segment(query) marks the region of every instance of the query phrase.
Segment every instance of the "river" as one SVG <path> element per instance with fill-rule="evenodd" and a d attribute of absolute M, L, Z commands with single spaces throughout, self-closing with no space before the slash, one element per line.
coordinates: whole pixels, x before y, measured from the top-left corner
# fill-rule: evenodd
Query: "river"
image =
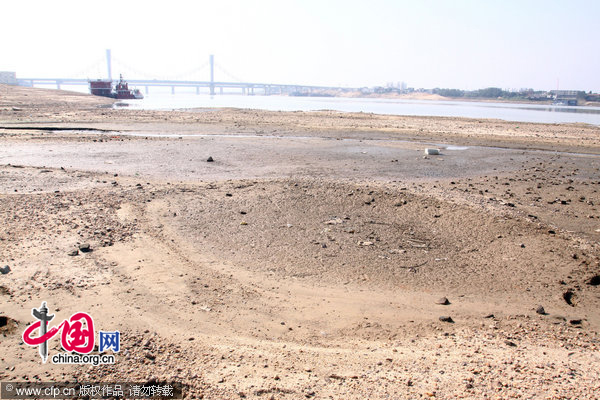
<path fill-rule="evenodd" d="M 461 101 L 414 100 L 400 99 L 366 98 L 312 97 L 274 96 L 249 96 L 229 94 L 211 96 L 204 93 L 199 94 L 178 87 L 179 92 L 172 94 L 167 89 L 154 88 L 141 100 L 120 101 L 128 104 L 129 108 L 156 110 L 169 110 L 193 108 L 233 108 L 256 109 L 276 111 L 306 111 L 329 110 L 345 112 L 359 112 L 394 115 L 435 116 L 495 119 L 520 122 L 553 123 L 584 123 L 600 126 L 600 107 L 566 106 L 507 103 Z"/>
<path fill-rule="evenodd" d="M 371 98 L 298 97 L 270 96 L 215 95 L 184 93 L 171 94 L 163 93 L 149 93 L 144 100 L 128 100 L 129 107 L 138 109 L 169 110 L 187 108 L 221 108 L 225 107 L 279 111 L 306 111 L 329 110 L 345 112 L 359 112 L 394 115 L 435 116 L 502 119 L 508 121 L 549 123 L 585 123 L 600 126 L 600 107 L 584 107 L 505 103 L 453 101 L 417 100 Z"/>

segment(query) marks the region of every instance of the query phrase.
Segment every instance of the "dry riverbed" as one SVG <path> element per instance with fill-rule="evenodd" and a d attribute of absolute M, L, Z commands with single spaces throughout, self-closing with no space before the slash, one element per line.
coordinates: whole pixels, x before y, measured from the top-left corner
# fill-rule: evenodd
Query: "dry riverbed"
<path fill-rule="evenodd" d="M 110 100 L 56 91 L 0 86 L 0 266 L 9 265 L 10 272 L 0 275 L 0 380 L 5 381 L 100 381 L 180 382 L 187 398 L 224 399 L 569 398 L 594 399 L 600 390 L 600 255 L 600 128 L 584 125 L 529 124 L 455 118 L 402 117 L 329 112 L 285 113 L 248 110 L 195 110 L 164 112 L 107 108 Z M 95 367 L 42 364 L 36 348 L 25 345 L 20 337 L 43 300 L 59 322 L 80 310 L 90 313 L 99 328 L 121 331 L 121 348 L 115 364 Z M 426 146 L 442 149 L 440 156 L 423 156 Z M 59 351 L 60 340 L 50 341 L 49 354 Z M 89 244 L 91 251 L 79 251 L 81 244 Z"/>

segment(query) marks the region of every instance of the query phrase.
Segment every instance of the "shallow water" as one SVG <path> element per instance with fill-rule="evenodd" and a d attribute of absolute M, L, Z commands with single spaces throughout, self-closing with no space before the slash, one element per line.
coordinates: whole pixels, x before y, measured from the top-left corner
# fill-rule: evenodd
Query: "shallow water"
<path fill-rule="evenodd" d="M 149 93 L 144 100 L 130 100 L 126 101 L 130 108 L 160 110 L 169 110 L 191 108 L 233 108 L 256 109 L 275 111 L 307 111 L 330 110 L 345 112 L 361 112 L 394 115 L 433 116 L 479 118 L 488 118 L 520 122 L 557 123 L 586 123 L 600 126 L 600 107 L 582 107 L 503 103 L 419 100 L 382 99 L 364 98 L 328 98 L 306 97 L 225 95 L 210 96 L 205 94 L 180 93 L 175 95 L 162 93 Z"/>
<path fill-rule="evenodd" d="M 360 112 L 393 115 L 459 117 L 489 119 L 498 119 L 507 121 L 545 123 L 584 123 L 600 126 L 600 107 L 566 106 L 527 104 L 462 101 L 413 100 L 403 99 L 365 98 L 313 97 L 246 95 L 225 93 L 212 96 L 206 93 L 195 94 L 195 88 L 177 88 L 175 94 L 171 93 L 170 88 L 156 88 L 152 87 L 143 100 L 123 100 L 118 103 L 136 109 L 159 110 L 173 110 L 193 108 L 235 108 L 277 111 L 307 111 L 330 110 L 344 112 Z M 88 93 L 87 88 L 64 85 L 64 89 Z"/>

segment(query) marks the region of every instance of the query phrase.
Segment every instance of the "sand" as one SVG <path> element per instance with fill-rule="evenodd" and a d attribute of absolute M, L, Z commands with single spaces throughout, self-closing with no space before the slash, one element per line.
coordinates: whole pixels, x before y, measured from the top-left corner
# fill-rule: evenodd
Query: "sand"
<path fill-rule="evenodd" d="M 292 113 L 229 109 L 164 112 L 108 108 L 111 100 L 59 91 L 0 86 L 0 266 L 9 265 L 11 272 L 0 277 L 0 367 L 1 381 L 173 381 L 183 384 L 186 398 L 225 399 L 577 398 L 597 398 L 599 384 L 600 276 L 600 128 L 581 124 L 534 124 L 458 118 L 407 117 L 329 112 Z M 98 328 L 121 331 L 121 348 L 115 364 L 95 367 L 42 364 L 36 348 L 25 345 L 20 337 L 43 300 L 60 321 L 79 311 L 91 313 Z M 93 251 L 68 255 L 82 243 L 88 243 Z M 440 148 L 441 156 L 423 156 L 426 147 Z M 50 355 L 60 350 L 57 338 L 50 341 Z"/>

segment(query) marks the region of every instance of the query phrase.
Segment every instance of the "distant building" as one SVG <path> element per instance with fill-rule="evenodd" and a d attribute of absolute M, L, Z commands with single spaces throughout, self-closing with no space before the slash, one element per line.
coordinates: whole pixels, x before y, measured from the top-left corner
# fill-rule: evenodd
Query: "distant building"
<path fill-rule="evenodd" d="M 4 71 L 0 71 L 0 84 L 17 85 L 18 83 L 15 72 Z"/>
<path fill-rule="evenodd" d="M 559 105 L 563 105 L 576 106 L 578 103 L 578 92 L 570 90 L 557 90 L 552 92 L 554 96 L 554 104 Z"/>

